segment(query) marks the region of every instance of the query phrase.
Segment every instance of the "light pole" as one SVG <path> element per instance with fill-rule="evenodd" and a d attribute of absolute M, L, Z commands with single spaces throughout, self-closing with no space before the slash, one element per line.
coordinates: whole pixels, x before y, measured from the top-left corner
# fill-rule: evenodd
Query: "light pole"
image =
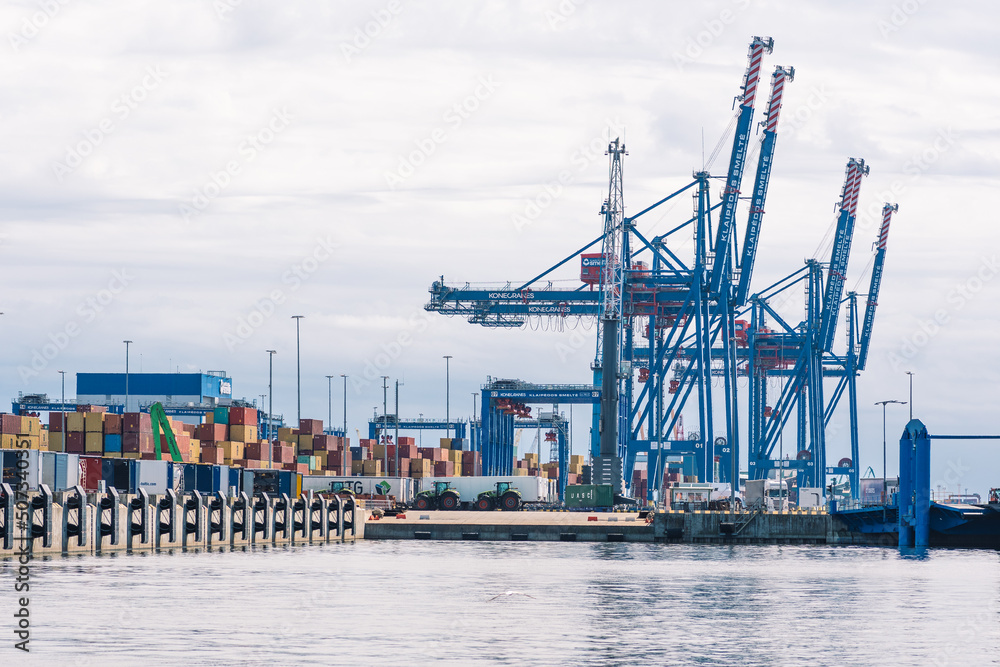
<path fill-rule="evenodd" d="M 347 443 L 347 433 L 346 429 L 347 415 L 347 374 L 340 374 L 344 381 L 343 412 L 343 437 L 344 439 L 342 443 L 344 451 L 342 453 L 342 475 L 347 477 L 346 465 Z"/>
<path fill-rule="evenodd" d="M 66 421 L 65 398 L 65 371 L 60 370 L 57 372 L 61 375 L 62 395 L 61 399 L 62 425 L 62 430 L 64 434 L 66 431 L 66 426 L 65 421 Z"/>
<path fill-rule="evenodd" d="M 473 444 L 473 440 L 472 436 L 475 428 L 476 419 L 477 405 L 478 392 L 472 392 L 473 398 L 473 419 L 469 426 L 469 446 L 470 450 L 474 450 Z"/>
<path fill-rule="evenodd" d="M 419 446 L 422 447 L 422 433 L 423 429 L 421 428 L 419 431 Z M 419 420 L 422 421 L 423 413 L 419 413 Z"/>
<path fill-rule="evenodd" d="M 395 414 L 394 449 L 394 463 L 396 476 L 401 476 L 399 469 L 398 430 L 399 414 L 399 389 L 400 383 L 398 379 L 395 382 L 395 405 L 394 410 Z"/>
<path fill-rule="evenodd" d="M 125 403 L 123 412 L 128 412 L 129 385 L 129 345 L 134 341 L 128 340 L 124 340 L 126 347 L 126 358 L 125 381 Z"/>
<path fill-rule="evenodd" d="M 911 371 L 907 371 L 906 373 L 909 377 L 909 418 L 912 422 L 913 416 L 913 377 L 914 373 Z"/>
<path fill-rule="evenodd" d="M 276 354 L 276 350 L 265 350 L 269 355 L 269 373 L 268 412 L 267 428 L 266 430 L 268 442 L 272 441 L 273 408 L 273 355 Z"/>
<path fill-rule="evenodd" d="M 387 384 L 388 376 L 380 376 L 383 380 L 383 428 L 382 430 L 383 440 L 386 440 L 387 430 Z M 387 475 L 388 461 L 388 456 L 387 449 L 385 447 L 383 451 L 384 467 Z M 383 442 L 384 447 L 388 446 L 388 442 Z"/>
<path fill-rule="evenodd" d="M 301 377 L 300 354 L 300 320 L 305 316 L 297 315 L 291 317 L 296 320 L 296 338 L 297 384 L 297 420 L 301 423 Z"/>
<path fill-rule="evenodd" d="M 333 375 L 324 376 L 328 379 L 328 418 L 327 423 L 331 433 L 332 433 L 333 429 L 332 422 L 332 378 L 336 376 Z"/>
<path fill-rule="evenodd" d="M 450 439 L 450 360 L 453 355 L 444 355 L 443 357 L 446 361 L 446 437 Z"/>
<path fill-rule="evenodd" d="M 886 405 L 891 404 L 906 404 L 907 402 L 895 400 L 887 400 L 885 401 L 876 402 L 875 405 L 881 405 L 883 408 L 883 506 L 885 506 L 887 501 L 887 481 L 886 446 Z"/>

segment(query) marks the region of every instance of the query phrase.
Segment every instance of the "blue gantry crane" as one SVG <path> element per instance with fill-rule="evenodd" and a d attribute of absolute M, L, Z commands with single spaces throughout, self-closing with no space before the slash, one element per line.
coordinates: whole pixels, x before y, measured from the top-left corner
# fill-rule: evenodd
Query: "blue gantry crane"
<path fill-rule="evenodd" d="M 431 285 L 428 311 L 465 316 L 469 322 L 489 327 L 520 327 L 533 318 L 548 318 L 559 323 L 590 317 L 598 321 L 593 385 L 588 386 L 595 409 L 590 445 L 596 480 L 623 480 L 628 486 L 638 454 L 648 454 L 650 494 L 660 489 L 665 461 L 691 457 L 700 481 L 738 482 L 740 426 L 736 379 L 750 377 L 748 434 L 751 477 L 763 476 L 776 465 L 774 449 L 791 411 L 797 411 L 796 451 L 805 451 L 798 465 L 805 484 L 820 485 L 825 471 L 825 428 L 843 390 L 837 388 L 830 403 L 824 403 L 823 377 L 851 375 L 846 369 L 862 370 L 867 343 L 843 356 L 832 354 L 833 340 L 840 311 L 861 179 L 868 169 L 860 159 L 849 162 L 830 262 L 824 265 L 814 260 L 782 281 L 749 296 L 773 161 L 784 86 L 794 78 L 794 68 L 774 68 L 742 247 L 735 243 L 742 180 L 763 56 L 774 48 L 770 37 L 752 38 L 722 197 L 714 203 L 707 169 L 696 172 L 692 181 L 632 216 L 624 215 L 623 160 L 626 148 L 616 139 L 609 142 L 609 194 L 602 207 L 603 233 L 530 280 L 494 286 L 450 285 L 442 278 Z M 506 475 L 513 461 L 513 417 L 507 404 L 490 401 L 484 386 L 481 434 L 484 469 Z M 692 217 L 660 235 L 647 238 L 637 226 L 644 216 L 687 191 L 693 196 Z M 794 327 L 779 317 L 769 301 L 797 284 L 806 286 L 807 317 Z M 579 257 L 581 285 L 555 287 L 555 273 Z M 773 410 L 768 405 L 767 379 L 784 378 L 784 388 Z M 683 260 L 676 251 L 683 231 L 693 236 L 693 257 Z M 697 410 L 697 427 L 679 436 L 684 411 Z M 859 340 L 870 338 L 871 322 L 867 312 Z M 724 407 L 724 427 L 718 425 L 717 407 Z"/>

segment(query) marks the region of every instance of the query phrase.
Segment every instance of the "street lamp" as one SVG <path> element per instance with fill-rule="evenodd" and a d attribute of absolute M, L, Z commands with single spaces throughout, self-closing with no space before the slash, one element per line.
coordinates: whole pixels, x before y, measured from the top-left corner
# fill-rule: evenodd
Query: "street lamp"
<path fill-rule="evenodd" d="M 273 412 L 273 355 L 276 354 L 276 350 L 265 350 L 269 355 L 269 378 L 268 407 L 267 438 L 269 442 L 272 440 Z"/>
<path fill-rule="evenodd" d="M 399 389 L 400 383 L 398 378 L 395 383 L 395 405 L 394 409 L 395 413 L 394 450 L 394 463 L 396 476 L 401 476 L 399 469 L 399 444 L 398 435 L 399 413 Z"/>
<path fill-rule="evenodd" d="M 383 441 L 386 441 L 387 429 L 387 384 L 388 376 L 380 376 L 383 380 L 383 428 L 381 432 Z M 387 450 L 385 447 L 383 450 L 383 456 L 385 472 L 387 475 L 388 461 L 388 455 Z M 388 445 L 388 442 L 382 442 L 383 446 Z"/>
<path fill-rule="evenodd" d="M 906 373 L 909 377 L 909 418 L 912 422 L 913 416 L 913 377 L 914 373 L 911 371 L 907 371 Z"/>
<path fill-rule="evenodd" d="M 343 413 L 343 441 L 342 443 L 344 451 L 341 458 L 342 462 L 342 475 L 347 476 L 346 464 L 347 444 L 347 432 L 346 428 L 347 414 L 347 374 L 341 374 L 341 376 L 344 380 Z"/>
<path fill-rule="evenodd" d="M 876 402 L 875 405 L 881 405 L 883 408 L 883 506 L 885 506 L 887 499 L 887 483 L 886 479 L 887 475 L 886 452 L 886 405 L 891 404 L 907 404 L 907 402 L 895 400 L 885 400 L 887 401 Z"/>
<path fill-rule="evenodd" d="M 291 317 L 296 320 L 296 344 L 297 366 L 297 420 L 301 423 L 301 377 L 300 354 L 300 320 L 305 316 L 297 315 Z"/>
<path fill-rule="evenodd" d="M 62 394 L 61 401 L 62 423 L 62 430 L 65 434 L 66 430 L 66 426 L 65 421 L 66 421 L 65 398 L 65 371 L 59 370 L 58 372 L 61 376 Z"/>
<path fill-rule="evenodd" d="M 442 357 L 446 359 L 446 435 L 450 440 L 450 359 L 453 358 L 452 355 L 445 355 Z"/>
<path fill-rule="evenodd" d="M 124 340 L 126 347 L 126 358 L 125 381 L 125 403 L 123 412 L 127 412 L 128 408 L 129 388 L 129 345 L 134 341 L 128 340 Z"/>
<path fill-rule="evenodd" d="M 328 379 L 328 417 L 327 424 L 332 434 L 333 429 L 332 424 L 332 378 L 336 376 L 333 375 L 324 376 Z"/>

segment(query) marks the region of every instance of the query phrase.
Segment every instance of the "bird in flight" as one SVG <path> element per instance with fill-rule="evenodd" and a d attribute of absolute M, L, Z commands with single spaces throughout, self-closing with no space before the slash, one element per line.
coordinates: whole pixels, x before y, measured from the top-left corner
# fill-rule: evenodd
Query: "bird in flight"
<path fill-rule="evenodd" d="M 515 595 L 519 595 L 527 597 L 532 599 L 536 599 L 535 597 L 527 594 L 515 591 L 507 591 L 490 598 L 489 601 L 493 601 L 499 598 L 510 597 Z"/>

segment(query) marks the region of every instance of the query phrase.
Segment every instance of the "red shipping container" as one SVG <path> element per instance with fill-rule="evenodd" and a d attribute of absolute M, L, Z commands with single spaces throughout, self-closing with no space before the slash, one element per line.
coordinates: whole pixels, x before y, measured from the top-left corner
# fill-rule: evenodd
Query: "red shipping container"
<path fill-rule="evenodd" d="M 471 463 L 470 464 L 462 463 L 462 476 L 476 476 L 480 475 L 479 465 Z M 537 472 L 533 474 L 537 474 Z"/>
<path fill-rule="evenodd" d="M 125 413 L 123 416 L 123 433 L 151 433 L 152 429 L 151 416 L 146 413 L 136 413 Z"/>
<path fill-rule="evenodd" d="M 416 439 L 412 437 L 404 436 L 400 436 L 398 440 L 398 444 L 402 446 L 412 446 L 416 445 Z"/>
<path fill-rule="evenodd" d="M 68 453 L 77 453 L 81 454 L 85 452 L 85 440 L 83 432 L 69 432 L 65 434 L 65 451 Z"/>
<path fill-rule="evenodd" d="M 435 476 L 454 476 L 455 473 L 454 468 L 454 463 L 450 461 L 442 461 L 440 462 L 435 462 L 433 467 Z"/>
<path fill-rule="evenodd" d="M 201 463 L 218 464 L 224 464 L 225 458 L 225 454 L 222 447 L 215 445 L 203 445 L 201 449 Z"/>
<path fill-rule="evenodd" d="M 63 432 L 63 414 L 60 412 L 49 412 L 49 432 Z"/>
<path fill-rule="evenodd" d="M 312 419 L 301 419 L 299 422 L 299 430 L 301 435 L 312 435 L 314 436 L 323 434 L 323 424 L 322 420 Z"/>
<path fill-rule="evenodd" d="M 80 472 L 80 481 L 85 491 L 92 492 L 96 492 L 102 479 L 102 470 L 103 458 L 94 456 L 82 456 L 79 458 Z"/>
<path fill-rule="evenodd" d="M 227 424 L 199 424 L 196 433 L 198 439 L 204 442 L 221 442 L 226 440 L 227 432 Z"/>
<path fill-rule="evenodd" d="M 272 459 L 276 464 L 279 463 L 285 464 L 295 462 L 295 449 L 292 445 L 277 444 L 272 446 Z"/>
<path fill-rule="evenodd" d="M 313 451 L 336 451 L 337 447 L 336 442 L 338 439 L 333 436 L 321 435 L 315 435 L 313 438 Z"/>
<path fill-rule="evenodd" d="M 242 407 L 230 407 L 229 412 L 229 425 L 247 425 L 258 426 L 258 416 L 256 408 Z"/>
<path fill-rule="evenodd" d="M 89 404 L 85 405 L 78 405 L 75 411 L 82 413 L 107 413 L 107 407 L 105 406 L 92 405 Z"/>
<path fill-rule="evenodd" d="M 105 415 L 103 423 L 105 434 L 122 434 L 123 419 L 121 415 L 111 413 Z"/>
<path fill-rule="evenodd" d="M 20 430 L 21 420 L 20 416 L 8 414 L 0 415 L 0 430 L 3 434 L 18 435 L 18 431 Z"/>
<path fill-rule="evenodd" d="M 271 456 L 271 450 L 272 446 L 268 443 L 247 443 L 245 449 L 244 455 L 247 460 L 270 460 Z"/>
<path fill-rule="evenodd" d="M 154 445 L 154 437 L 152 433 L 139 433 L 139 451 L 142 453 L 155 452 Z"/>
<path fill-rule="evenodd" d="M 139 442 L 140 438 L 140 434 L 127 432 L 122 434 L 122 453 L 138 453 L 140 450 L 140 446 Z M 67 434 L 67 439 L 71 434 Z"/>
<path fill-rule="evenodd" d="M 472 463 L 477 463 L 479 460 L 479 452 L 471 451 L 463 451 L 462 456 L 462 460 L 463 464 Z"/>

